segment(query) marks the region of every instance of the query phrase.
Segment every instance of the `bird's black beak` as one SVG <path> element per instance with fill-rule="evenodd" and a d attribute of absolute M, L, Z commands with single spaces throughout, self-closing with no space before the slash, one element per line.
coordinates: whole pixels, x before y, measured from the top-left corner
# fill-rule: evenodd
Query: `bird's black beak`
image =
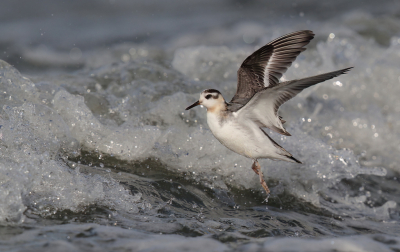
<path fill-rule="evenodd" d="M 200 105 L 200 102 L 198 101 L 196 102 L 185 109 L 186 110 L 188 110 L 196 106 Z"/>

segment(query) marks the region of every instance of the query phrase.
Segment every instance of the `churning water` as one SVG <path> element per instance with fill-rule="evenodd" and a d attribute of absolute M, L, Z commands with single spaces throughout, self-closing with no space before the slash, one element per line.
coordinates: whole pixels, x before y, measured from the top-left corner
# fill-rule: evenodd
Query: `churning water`
<path fill-rule="evenodd" d="M 400 245 L 400 165 L 400 5 L 396 2 L 353 1 L 285 3 L 249 1 L 207 1 L 184 3 L 180 1 L 135 3 L 128 1 L 65 3 L 55 7 L 52 1 L 43 1 L 43 8 L 34 8 L 29 0 L 23 8 L 12 1 L 5 1 L 6 9 L 2 7 L 0 81 L 0 250 L 5 251 L 271 251 L 400 251 Z M 227 150 L 212 135 L 207 126 L 204 109 L 183 110 L 198 99 L 199 92 L 208 88 L 218 89 L 228 101 L 235 93 L 237 69 L 246 56 L 274 38 L 299 29 L 312 29 L 317 36 L 282 78 L 291 80 L 351 66 L 356 67 L 347 74 L 308 89 L 281 107 L 280 114 L 284 118 L 291 137 L 270 133 L 273 138 L 304 164 L 265 160 L 260 162 L 271 190 L 268 202 L 248 159 Z"/>

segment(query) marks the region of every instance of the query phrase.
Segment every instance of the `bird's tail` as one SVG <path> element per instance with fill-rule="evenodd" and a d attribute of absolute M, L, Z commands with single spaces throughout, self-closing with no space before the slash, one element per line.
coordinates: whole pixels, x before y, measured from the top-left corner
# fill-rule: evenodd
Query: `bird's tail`
<path fill-rule="evenodd" d="M 302 164 L 303 163 L 292 156 L 287 156 L 288 158 L 298 163 Z"/>

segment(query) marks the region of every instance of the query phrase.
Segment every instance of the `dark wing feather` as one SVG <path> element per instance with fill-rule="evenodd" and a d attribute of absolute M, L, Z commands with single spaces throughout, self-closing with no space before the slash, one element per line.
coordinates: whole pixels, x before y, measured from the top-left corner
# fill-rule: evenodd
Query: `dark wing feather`
<path fill-rule="evenodd" d="M 237 107 L 238 109 L 244 105 L 258 92 L 266 87 L 272 87 L 278 85 L 282 75 L 301 52 L 305 50 L 304 46 L 307 45 L 314 36 L 313 32 L 309 31 L 298 31 L 283 36 L 270 42 L 256 51 L 245 59 L 238 71 L 238 79 L 237 90 L 235 95 L 230 102 L 232 108 Z M 235 104 L 239 104 L 241 106 L 235 106 Z"/>

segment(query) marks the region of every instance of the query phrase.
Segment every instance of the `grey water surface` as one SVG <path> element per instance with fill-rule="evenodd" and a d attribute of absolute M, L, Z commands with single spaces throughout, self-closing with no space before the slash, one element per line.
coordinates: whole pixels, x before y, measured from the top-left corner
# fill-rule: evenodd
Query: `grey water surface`
<path fill-rule="evenodd" d="M 121 0 L 99 1 L 5 1 L 0 4 L 0 200 L 0 251 L 400 251 L 400 165 L 400 1 L 243 1 L 237 0 L 207 1 L 135 1 Z M 219 89 L 227 101 L 235 94 L 237 69 L 245 58 L 256 49 L 281 35 L 301 29 L 310 29 L 317 35 L 282 78 L 288 80 L 354 66 L 349 73 L 307 89 L 280 108 L 291 138 L 272 133 L 271 137 L 301 161 L 302 165 L 264 159 L 260 162 L 271 190 L 268 201 L 251 167 L 251 161 L 228 150 L 213 137 L 207 126 L 205 108 L 183 110 L 198 99 L 200 91 L 209 88 Z"/>

